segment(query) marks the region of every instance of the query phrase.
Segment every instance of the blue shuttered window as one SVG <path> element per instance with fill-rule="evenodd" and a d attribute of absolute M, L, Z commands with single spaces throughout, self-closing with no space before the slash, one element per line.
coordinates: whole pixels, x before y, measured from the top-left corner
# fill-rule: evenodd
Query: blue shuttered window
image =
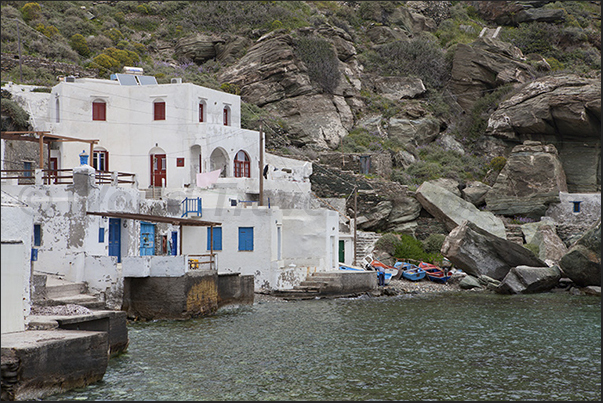
<path fill-rule="evenodd" d="M 253 227 L 239 227 L 239 251 L 253 251 Z"/>
<path fill-rule="evenodd" d="M 222 228 L 220 227 L 214 227 L 213 230 L 213 250 L 216 251 L 222 250 Z M 211 234 L 211 227 L 207 227 L 207 250 L 211 250 L 210 244 Z"/>
<path fill-rule="evenodd" d="M 104 243 L 105 233 L 105 229 L 101 227 L 99 229 L 99 243 Z"/>
<path fill-rule="evenodd" d="M 39 224 L 34 224 L 34 246 L 41 246 L 41 225 Z"/>

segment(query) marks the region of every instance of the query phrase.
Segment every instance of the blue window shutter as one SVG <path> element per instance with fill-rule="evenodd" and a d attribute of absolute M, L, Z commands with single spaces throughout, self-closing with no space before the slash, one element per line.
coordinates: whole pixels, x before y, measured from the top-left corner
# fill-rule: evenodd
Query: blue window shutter
<path fill-rule="evenodd" d="M 99 243 L 104 243 L 104 237 L 105 229 L 101 227 L 99 229 Z"/>
<path fill-rule="evenodd" d="M 41 225 L 39 224 L 34 224 L 34 246 L 41 246 Z"/>
<path fill-rule="evenodd" d="M 38 255 L 38 249 L 34 248 L 32 248 L 31 251 L 31 261 L 37 261 Z"/>
<path fill-rule="evenodd" d="M 222 250 L 222 228 L 220 227 L 214 227 L 213 232 L 213 251 Z M 207 230 L 207 250 L 210 250 L 211 228 L 212 227 L 208 227 Z"/>
<path fill-rule="evenodd" d="M 239 251 L 253 251 L 253 227 L 239 227 Z"/>

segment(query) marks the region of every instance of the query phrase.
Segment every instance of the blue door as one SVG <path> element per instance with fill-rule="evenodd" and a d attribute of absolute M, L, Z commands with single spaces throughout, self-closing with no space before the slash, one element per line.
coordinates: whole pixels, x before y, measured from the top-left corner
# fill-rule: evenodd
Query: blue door
<path fill-rule="evenodd" d="M 172 234 L 171 249 L 171 255 L 176 256 L 177 254 L 177 250 L 178 232 L 174 231 L 172 231 L 171 236 Z"/>
<path fill-rule="evenodd" d="M 109 256 L 116 256 L 119 264 L 121 261 L 121 219 L 115 218 L 109 218 L 109 238 L 108 240 L 109 244 L 109 248 L 108 250 Z"/>
<path fill-rule="evenodd" d="M 140 256 L 147 256 L 155 254 L 155 226 L 156 225 L 144 222 L 141 222 L 141 227 L 140 250 Z"/>

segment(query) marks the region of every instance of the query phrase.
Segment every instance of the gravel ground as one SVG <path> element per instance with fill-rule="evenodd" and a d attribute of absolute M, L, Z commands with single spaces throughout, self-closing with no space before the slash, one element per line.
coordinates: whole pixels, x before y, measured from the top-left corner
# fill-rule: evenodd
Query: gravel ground
<path fill-rule="evenodd" d="M 439 293 L 460 291 L 461 289 L 458 284 L 464 276 L 464 274 L 457 275 L 452 276 L 447 283 L 443 284 L 433 282 L 425 279 L 418 281 L 412 281 L 404 279 L 395 280 L 391 280 L 389 284 L 383 287 L 380 287 L 371 294 L 374 296 L 379 296 L 381 295 L 388 296 L 409 293 L 415 294 L 424 293 Z M 286 302 L 286 299 L 267 294 L 255 293 L 254 299 L 254 303 L 281 302 Z"/>

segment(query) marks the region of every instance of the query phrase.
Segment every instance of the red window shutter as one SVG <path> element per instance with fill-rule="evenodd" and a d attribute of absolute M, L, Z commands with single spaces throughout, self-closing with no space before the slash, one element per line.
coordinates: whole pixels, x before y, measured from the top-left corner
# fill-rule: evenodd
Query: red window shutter
<path fill-rule="evenodd" d="M 228 113 L 228 109 L 226 108 L 224 108 L 223 115 L 224 125 L 228 125 L 228 117 L 229 119 Z"/>
<path fill-rule="evenodd" d="M 154 120 L 164 120 L 166 119 L 166 115 L 165 110 L 166 106 L 165 102 L 155 102 L 154 105 Z"/>
<path fill-rule="evenodd" d="M 105 121 L 106 119 L 106 103 L 102 102 L 93 102 L 93 120 L 96 121 Z"/>
<path fill-rule="evenodd" d="M 201 102 L 199 105 L 199 122 L 203 122 L 204 120 L 203 118 L 204 106 Z"/>

